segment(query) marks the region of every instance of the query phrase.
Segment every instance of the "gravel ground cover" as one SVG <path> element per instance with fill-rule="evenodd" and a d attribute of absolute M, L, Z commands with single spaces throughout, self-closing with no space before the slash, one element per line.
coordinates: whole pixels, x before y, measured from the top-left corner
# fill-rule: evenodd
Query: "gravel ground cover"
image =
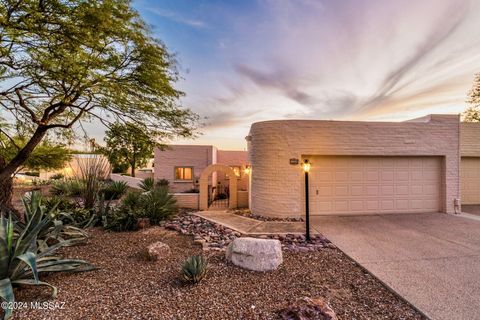
<path fill-rule="evenodd" d="M 206 251 L 209 261 L 209 271 L 205 280 L 195 286 L 183 284 L 179 279 L 179 269 L 187 256 L 202 253 L 202 246 L 195 244 L 192 236 L 183 235 L 160 227 L 153 227 L 142 231 L 123 233 L 106 232 L 101 229 L 91 229 L 91 237 L 86 245 L 62 249 L 62 254 L 69 257 L 86 259 L 97 265 L 101 269 L 88 273 L 47 275 L 44 279 L 60 288 L 57 299 L 51 301 L 65 304 L 51 310 L 29 308 L 16 311 L 14 319 L 190 319 L 275 319 L 277 311 L 291 304 L 299 297 L 322 297 L 329 303 L 340 319 L 424 319 L 413 308 L 396 296 L 337 249 L 328 247 L 318 250 L 306 252 L 284 251 L 284 263 L 277 271 L 266 273 L 257 273 L 243 270 L 230 264 L 225 260 L 223 251 Z M 162 241 L 171 247 L 172 254 L 165 260 L 154 262 L 146 261 L 144 248 L 155 241 Z M 15 291 L 17 301 L 27 302 L 50 299 L 47 289 L 26 287 Z"/>
<path fill-rule="evenodd" d="M 236 237 L 242 236 L 240 233 L 197 216 L 190 214 L 188 210 L 183 210 L 174 218 L 161 224 L 168 229 L 174 230 L 183 234 L 192 235 L 196 243 L 202 244 L 204 251 L 214 250 L 219 251 L 223 251 L 230 242 Z M 312 235 L 311 241 L 307 242 L 304 235 L 286 234 L 288 235 L 257 235 L 253 237 L 268 239 L 277 239 L 281 241 L 283 250 L 307 252 L 317 250 L 326 247 L 333 247 L 329 240 L 322 235 Z"/>

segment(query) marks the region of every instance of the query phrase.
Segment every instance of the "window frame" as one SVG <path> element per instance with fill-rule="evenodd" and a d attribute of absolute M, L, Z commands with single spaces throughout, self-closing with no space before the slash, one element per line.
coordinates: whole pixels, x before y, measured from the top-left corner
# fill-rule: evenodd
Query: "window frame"
<path fill-rule="evenodd" d="M 194 167 L 192 166 L 174 166 L 173 173 L 174 182 L 185 182 L 190 183 L 194 181 Z M 176 172 L 178 168 L 185 169 L 191 169 L 191 179 L 177 179 Z M 185 172 L 183 172 L 183 175 L 185 175 Z"/>

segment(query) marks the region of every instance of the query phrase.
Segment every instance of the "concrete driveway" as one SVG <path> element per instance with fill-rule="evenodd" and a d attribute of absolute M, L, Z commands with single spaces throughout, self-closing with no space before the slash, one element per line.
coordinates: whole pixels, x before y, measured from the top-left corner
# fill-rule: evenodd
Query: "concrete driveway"
<path fill-rule="evenodd" d="M 425 314 L 432 319 L 480 319 L 480 220 L 438 213 L 434 214 L 421 214 L 382 215 L 347 217 L 312 217 L 313 227 L 325 235 L 338 247 Z"/>

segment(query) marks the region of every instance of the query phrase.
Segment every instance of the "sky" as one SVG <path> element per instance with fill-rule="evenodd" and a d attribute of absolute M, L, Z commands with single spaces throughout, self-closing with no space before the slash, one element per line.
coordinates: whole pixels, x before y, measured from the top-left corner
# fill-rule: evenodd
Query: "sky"
<path fill-rule="evenodd" d="M 150 26 L 155 36 L 163 41 L 176 58 L 182 79 L 175 86 L 187 94 L 180 103 L 202 116 L 201 134 L 196 140 L 172 141 L 176 143 L 211 144 L 226 150 L 244 150 L 246 145 L 244 138 L 253 122 L 276 119 L 303 119 L 401 121 L 433 113 L 460 113 L 466 108 L 466 96 L 472 85 L 474 74 L 480 72 L 480 0 L 229 0 L 134 0 L 133 5 Z"/>

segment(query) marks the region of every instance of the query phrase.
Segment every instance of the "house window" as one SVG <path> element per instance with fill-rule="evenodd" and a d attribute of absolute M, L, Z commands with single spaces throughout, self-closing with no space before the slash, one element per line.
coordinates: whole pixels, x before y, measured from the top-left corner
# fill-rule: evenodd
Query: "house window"
<path fill-rule="evenodd" d="M 180 181 L 192 181 L 193 179 L 193 167 L 175 167 L 175 180 Z"/>
<path fill-rule="evenodd" d="M 230 166 L 233 170 L 237 178 L 241 178 L 241 174 L 242 170 L 241 166 Z M 228 173 L 226 176 L 227 180 L 229 178 Z"/>

